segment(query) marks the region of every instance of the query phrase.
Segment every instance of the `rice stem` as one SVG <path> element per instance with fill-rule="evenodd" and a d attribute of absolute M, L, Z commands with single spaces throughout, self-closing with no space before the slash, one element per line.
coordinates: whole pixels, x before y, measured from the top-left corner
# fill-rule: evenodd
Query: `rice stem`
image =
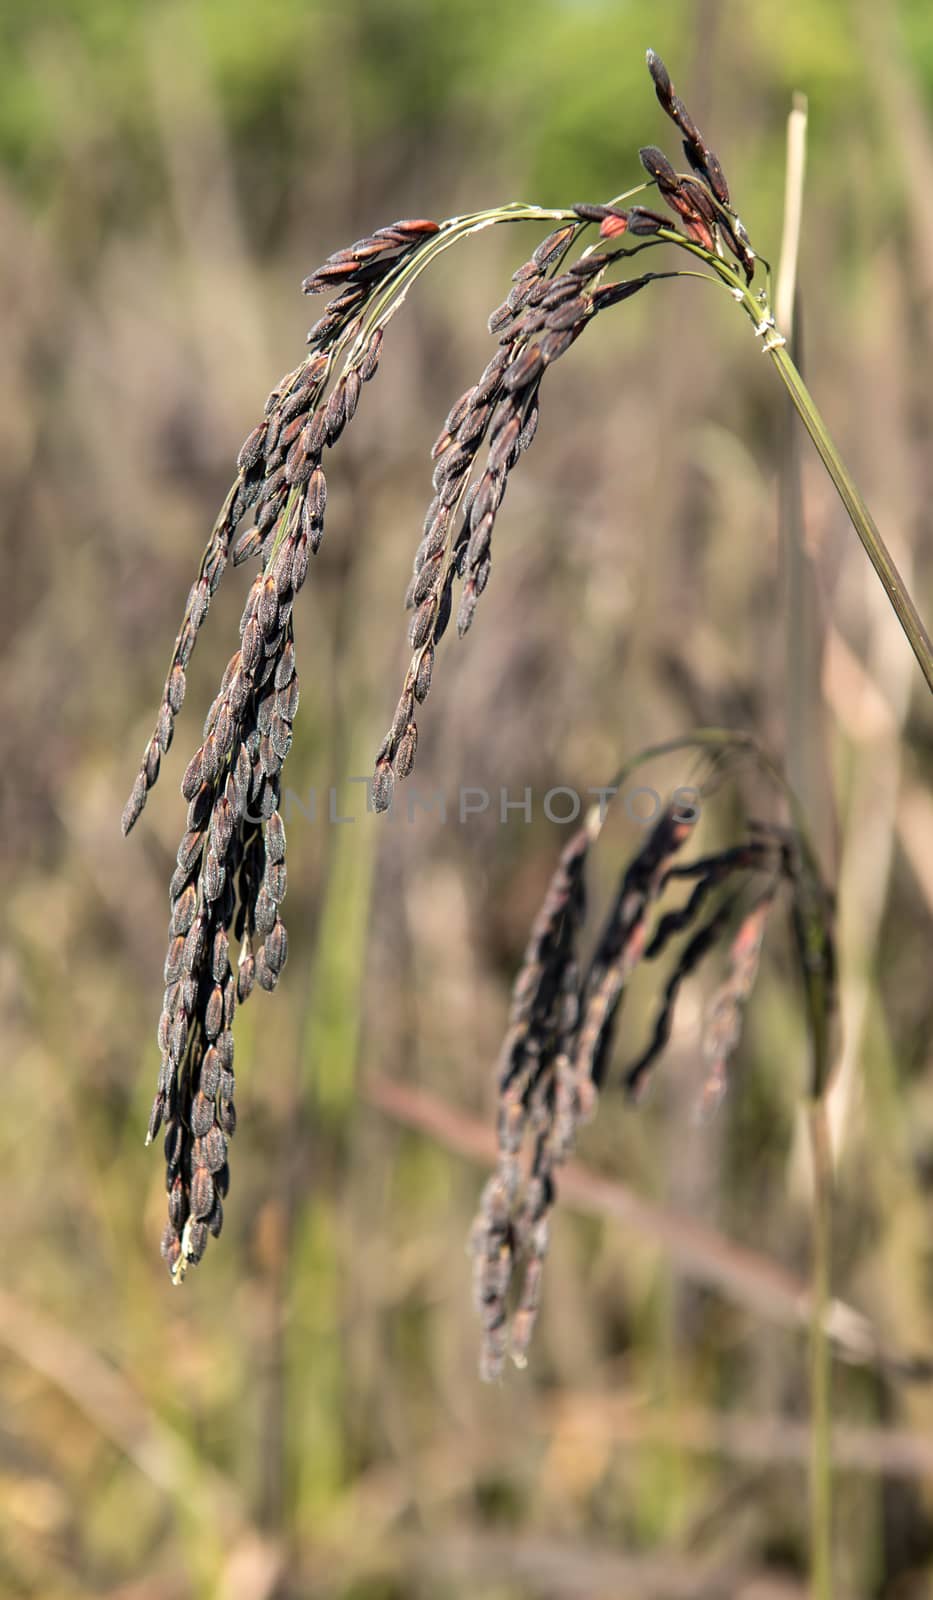
<path fill-rule="evenodd" d="M 821 416 L 792 359 L 783 345 L 769 348 L 769 353 L 845 507 L 849 517 L 879 578 L 920 667 L 929 688 L 933 691 L 933 644 L 905 582 L 849 472 L 838 453 Z"/>
<path fill-rule="evenodd" d="M 658 236 L 706 262 L 754 323 L 756 334 L 763 337 L 763 348 L 772 360 L 848 514 L 850 520 L 876 572 L 929 687 L 933 693 L 933 642 L 883 537 L 831 437 L 823 419 L 788 350 L 786 342 L 775 324 L 768 292 L 753 293 L 738 272 L 718 256 L 672 229 L 658 229 Z"/>

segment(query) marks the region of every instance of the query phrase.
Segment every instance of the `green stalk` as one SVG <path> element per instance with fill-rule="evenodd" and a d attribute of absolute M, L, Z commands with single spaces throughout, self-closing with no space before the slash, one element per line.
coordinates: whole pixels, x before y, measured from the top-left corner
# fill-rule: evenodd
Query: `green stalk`
<path fill-rule="evenodd" d="M 674 244 L 703 261 L 740 304 L 751 319 L 788 392 L 793 403 L 812 440 L 878 576 L 929 687 L 933 693 L 933 643 L 880 532 L 834 444 L 823 419 L 786 346 L 784 338 L 776 328 L 767 289 L 754 294 L 737 271 L 724 260 L 671 228 L 659 228 L 657 237 Z"/>
<path fill-rule="evenodd" d="M 904 581 L 868 509 L 835 447 L 824 422 L 785 346 L 774 344 L 768 351 L 848 513 L 908 640 L 929 688 L 933 691 L 933 644 Z"/>

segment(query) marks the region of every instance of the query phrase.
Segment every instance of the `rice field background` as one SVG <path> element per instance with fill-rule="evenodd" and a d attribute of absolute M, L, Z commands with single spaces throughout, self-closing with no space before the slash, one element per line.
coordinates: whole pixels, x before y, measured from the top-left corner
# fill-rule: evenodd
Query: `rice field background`
<path fill-rule="evenodd" d="M 495 1062 L 528 929 L 569 832 L 544 799 L 560 786 L 584 794 L 643 746 L 707 723 L 752 732 L 788 764 L 837 895 L 840 1047 L 829 1109 L 836 1157 L 833 1232 L 834 1595 L 907 1600 L 927 1594 L 933 1565 L 933 1360 L 931 984 L 933 711 L 908 648 L 812 449 L 799 437 L 803 570 L 787 564 L 788 419 L 781 388 L 733 309 L 698 283 L 663 284 L 602 319 L 550 378 L 538 434 L 498 518 L 494 569 L 469 638 L 443 640 L 412 783 L 448 803 L 368 816 L 358 777 L 369 773 L 409 661 L 403 599 L 431 490 L 430 448 L 450 407 L 494 353 L 486 319 L 545 230 L 518 226 L 468 240 L 421 280 L 388 336 L 379 375 L 328 469 L 327 536 L 294 611 L 303 690 L 288 764 L 289 960 L 274 995 L 257 992 L 236 1023 L 238 1123 L 223 1234 L 177 1290 L 158 1255 L 166 1202 L 162 1153 L 142 1145 L 155 1081 L 169 882 L 185 814 L 178 786 L 231 649 L 251 575 L 231 569 L 210 608 L 161 782 L 127 843 L 119 821 L 153 718 L 185 596 L 244 439 L 321 309 L 299 285 L 331 252 L 399 217 L 443 217 L 499 201 L 600 202 L 639 180 L 639 145 L 674 147 L 643 64 L 657 48 L 723 163 L 752 240 L 776 262 L 781 234 L 786 116 L 795 90 L 810 101 L 799 322 L 806 377 L 926 617 L 933 615 L 930 536 L 933 315 L 933 20 L 921 2 L 734 4 L 376 2 L 0 3 L 0 478 L 3 527 L 0 832 L 5 900 L 0 979 L 5 1104 L 0 1126 L 0 1595 L 118 1600 L 409 1600 L 787 1599 L 808 1593 L 810 1167 L 803 1118 L 807 1043 L 789 939 L 770 938 L 722 1108 L 698 1122 L 699 1034 L 712 979 L 686 984 L 669 1050 L 639 1108 L 608 1087 L 561 1188 L 529 1366 L 482 1385 L 466 1242 L 494 1148 Z M 600 840 L 599 904 L 645 831 L 623 808 Z M 658 999 L 648 972 L 625 1004 L 619 1065 L 644 1047 Z M 736 819 L 728 791 L 703 810 L 701 839 L 721 847 Z M 638 779 L 664 793 L 695 778 L 690 762 L 671 756 Z"/>

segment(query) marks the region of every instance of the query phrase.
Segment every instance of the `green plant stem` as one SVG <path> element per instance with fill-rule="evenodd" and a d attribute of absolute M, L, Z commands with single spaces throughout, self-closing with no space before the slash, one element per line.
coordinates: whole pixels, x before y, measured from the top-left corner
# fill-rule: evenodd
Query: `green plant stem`
<path fill-rule="evenodd" d="M 739 303 L 765 340 L 764 347 L 772 360 L 822 460 L 880 580 L 929 687 L 933 693 L 933 643 L 880 532 L 834 444 L 825 423 L 780 334 L 775 327 L 768 290 L 754 293 L 737 271 L 724 260 L 671 228 L 658 228 L 658 237 L 681 248 L 704 262 Z"/>
<path fill-rule="evenodd" d="M 933 691 L 933 644 L 903 579 L 871 515 L 833 443 L 825 424 L 785 346 L 779 345 L 769 349 L 769 354 L 828 472 L 880 580 L 916 658 L 929 688 Z"/>
<path fill-rule="evenodd" d="M 826 1328 L 830 1299 L 832 1157 L 825 1098 L 821 1096 L 809 1102 L 808 1119 L 813 1169 L 813 1232 L 812 1311 L 810 1333 L 811 1391 L 810 1533 L 811 1560 L 811 1588 L 813 1600 L 832 1600 L 832 1483 L 830 1351 Z"/>

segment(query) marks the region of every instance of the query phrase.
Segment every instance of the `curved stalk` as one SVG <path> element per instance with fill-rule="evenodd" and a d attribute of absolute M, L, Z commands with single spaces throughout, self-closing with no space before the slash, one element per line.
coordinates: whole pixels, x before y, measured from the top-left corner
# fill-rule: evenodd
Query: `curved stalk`
<path fill-rule="evenodd" d="M 905 583 L 868 509 L 835 447 L 824 422 L 785 346 L 773 345 L 768 351 L 845 507 L 851 521 L 881 582 L 920 667 L 929 688 L 933 691 L 933 644 Z"/>
<path fill-rule="evenodd" d="M 671 228 L 659 228 L 658 236 L 704 261 L 740 304 L 753 323 L 790 396 L 794 406 L 812 440 L 876 572 L 929 687 L 933 693 L 933 642 L 877 525 L 836 448 L 825 423 L 774 322 L 769 295 L 765 290 L 753 293 L 736 270 L 724 260 Z"/>

